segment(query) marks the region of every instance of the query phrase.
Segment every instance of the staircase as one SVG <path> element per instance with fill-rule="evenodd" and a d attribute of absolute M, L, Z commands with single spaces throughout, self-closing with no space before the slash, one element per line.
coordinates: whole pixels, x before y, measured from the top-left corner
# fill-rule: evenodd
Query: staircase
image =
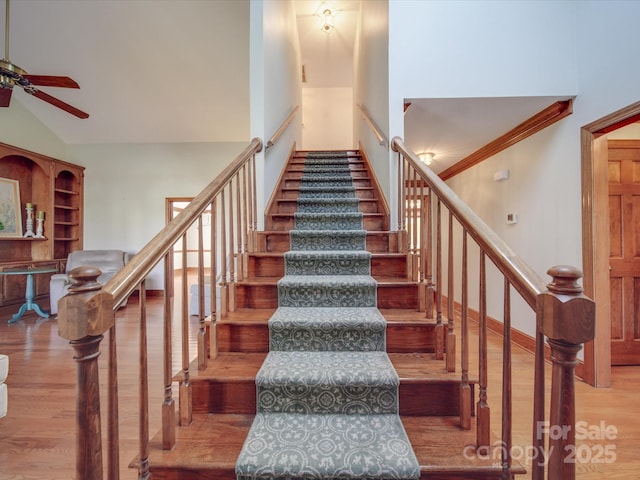
<path fill-rule="evenodd" d="M 460 374 L 448 373 L 442 360 L 434 360 L 435 324 L 418 311 L 417 283 L 409 281 L 407 255 L 399 252 L 397 234 L 389 231 L 388 216 L 369 169 L 359 152 L 296 153 L 290 160 L 267 220 L 267 230 L 258 234 L 259 252 L 249 255 L 249 277 L 235 285 L 236 310 L 216 323 L 218 353 L 205 370 L 192 369 L 193 423 L 177 429 L 175 450 L 163 451 L 155 438 L 148 458 L 153 479 L 363 478 L 498 479 L 503 475 L 499 458 L 477 456 L 468 446 L 475 442 L 475 432 L 459 428 L 461 408 L 473 412 L 474 399 L 467 405 L 460 405 Z M 525 473 L 517 466 L 512 473 Z"/>

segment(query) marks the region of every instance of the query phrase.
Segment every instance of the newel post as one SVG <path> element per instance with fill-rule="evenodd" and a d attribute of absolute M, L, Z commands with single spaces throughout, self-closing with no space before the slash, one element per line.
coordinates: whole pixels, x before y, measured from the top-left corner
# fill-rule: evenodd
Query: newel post
<path fill-rule="evenodd" d="M 553 279 L 546 292 L 539 295 L 538 300 L 537 329 L 545 335 L 551 348 L 552 370 L 552 381 L 549 426 L 534 425 L 534 435 L 549 435 L 548 465 L 548 480 L 575 480 L 575 472 L 575 445 L 575 394 L 574 371 L 577 364 L 577 354 L 584 343 L 593 339 L 595 334 L 595 302 L 582 294 L 582 288 L 577 282 L 582 276 L 582 272 L 573 266 L 553 266 L 547 272 Z"/>
<path fill-rule="evenodd" d="M 96 281 L 101 272 L 98 268 L 82 266 L 71 271 L 69 275 L 72 284 L 67 295 L 60 300 L 58 319 L 59 335 L 69 341 L 76 353 L 74 358 L 77 363 L 76 434 L 76 479 L 103 479 L 100 409 L 100 399 L 98 359 L 100 343 L 104 334 L 113 324 L 114 316 L 109 299 L 99 292 L 102 286 Z"/>

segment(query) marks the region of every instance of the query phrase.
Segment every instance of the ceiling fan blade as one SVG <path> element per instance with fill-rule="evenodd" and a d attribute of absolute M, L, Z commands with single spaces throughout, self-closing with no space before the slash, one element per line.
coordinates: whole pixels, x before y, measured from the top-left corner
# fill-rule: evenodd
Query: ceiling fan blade
<path fill-rule="evenodd" d="M 39 90 L 35 89 L 34 88 L 32 92 L 25 88 L 25 91 L 40 99 L 65 111 L 79 118 L 84 119 L 88 118 L 90 115 L 56 98 Z"/>
<path fill-rule="evenodd" d="M 66 88 L 80 88 L 77 82 L 70 78 L 65 76 L 34 75 L 28 74 L 24 74 L 23 77 L 28 80 L 31 84 L 41 86 L 59 87 Z"/>
<path fill-rule="evenodd" d="M 12 93 L 12 89 L 10 89 L 0 88 L 0 107 L 9 107 Z"/>

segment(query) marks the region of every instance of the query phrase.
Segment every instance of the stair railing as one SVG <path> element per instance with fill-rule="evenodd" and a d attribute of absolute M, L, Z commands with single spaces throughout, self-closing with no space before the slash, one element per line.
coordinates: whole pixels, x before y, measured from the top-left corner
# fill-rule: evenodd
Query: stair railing
<path fill-rule="evenodd" d="M 272 136 L 266 143 L 265 150 L 267 150 L 273 146 L 277 141 L 281 135 L 285 132 L 288 126 L 294 119 L 299 108 L 299 106 L 295 106 L 280 126 Z"/>
<path fill-rule="evenodd" d="M 456 343 L 454 318 L 460 318 L 461 428 L 471 429 L 472 391 L 470 383 L 469 318 L 474 314 L 477 318 L 479 333 L 478 357 L 477 361 L 479 394 L 476 412 L 476 448 L 479 455 L 489 455 L 492 447 L 499 449 L 503 478 L 512 478 L 511 317 L 511 292 L 517 293 L 536 314 L 536 335 L 532 439 L 532 451 L 538 455 L 532 466 L 532 479 L 567 480 L 575 480 L 575 464 L 571 455 L 575 448 L 575 407 L 574 376 L 577 354 L 583 343 L 593 339 L 595 330 L 595 306 L 592 300 L 584 296 L 578 283 L 581 273 L 577 268 L 566 266 L 555 266 L 547 270 L 553 281 L 547 284 L 501 239 L 430 169 L 421 162 L 416 155 L 405 146 L 400 138 L 396 137 L 391 142 L 392 151 L 398 152 L 399 196 L 400 213 L 408 252 L 417 257 L 415 264 L 419 266 L 420 295 L 428 318 L 433 318 L 432 308 L 436 309 L 436 357 L 445 358 L 447 371 L 456 370 Z M 501 399 L 502 421 L 500 442 L 492 444 L 490 436 L 490 407 L 488 403 L 487 346 L 488 325 L 486 260 L 491 261 L 503 278 L 503 350 Z M 478 259 L 478 309 L 475 313 L 469 306 L 469 239 L 475 242 Z M 545 421 L 545 336 L 549 344 L 552 367 L 549 422 Z M 443 260 L 443 208 L 447 210 L 447 259 Z M 443 277 L 446 273 L 447 326 L 442 322 L 444 289 Z M 460 275 L 459 303 L 455 304 L 454 284 Z M 414 206 L 419 200 L 424 206 L 419 214 L 415 212 Z M 461 249 L 454 253 L 454 236 Z M 430 274 L 435 263 L 435 282 Z"/>
<path fill-rule="evenodd" d="M 363 106 L 357 104 L 357 107 L 360 111 L 365 121 L 372 132 L 376 138 L 380 146 L 386 147 L 388 142 L 384 134 L 380 129 L 375 123 L 368 112 L 367 112 Z"/>
<path fill-rule="evenodd" d="M 155 266 L 164 262 L 165 280 L 163 339 L 163 358 L 162 447 L 170 450 L 176 443 L 176 410 L 172 392 L 174 378 L 172 349 L 175 342 L 182 349 L 176 356 L 180 364 L 178 417 L 180 425 L 189 425 L 192 413 L 190 374 L 191 352 L 189 346 L 190 328 L 187 232 L 193 224 L 198 226 L 197 282 L 199 294 L 198 317 L 197 364 L 199 369 L 206 368 L 209 356 L 215 355 L 215 319 L 226 315 L 234 309 L 235 282 L 244 272 L 251 239 L 257 222 L 255 154 L 263 148 L 261 140 L 256 138 L 206 187 L 174 218 L 167 217 L 168 224 L 132 258 L 130 262 L 103 286 L 96 282 L 101 270 L 90 267 L 79 267 L 70 272 L 73 284 L 68 294 L 60 300 L 58 320 L 59 334 L 70 342 L 76 352 L 78 392 L 76 406 L 76 479 L 103 479 L 103 471 L 100 390 L 97 359 L 100 354 L 100 344 L 104 334 L 109 331 L 107 412 L 108 428 L 107 477 L 111 480 L 119 479 L 119 423 L 116 333 L 118 306 L 138 289 L 140 310 L 139 355 L 139 449 L 138 478 L 149 479 L 149 384 L 146 327 L 146 278 Z M 180 294 L 175 296 L 173 247 L 182 243 Z M 203 214 L 207 215 L 211 223 L 211 257 L 207 266 L 204 261 Z M 209 270 L 211 317 L 205 320 L 205 270 Z M 182 335 L 174 335 L 174 301 L 179 309 L 176 321 Z M 216 308 L 216 281 L 219 277 L 220 309 Z"/>

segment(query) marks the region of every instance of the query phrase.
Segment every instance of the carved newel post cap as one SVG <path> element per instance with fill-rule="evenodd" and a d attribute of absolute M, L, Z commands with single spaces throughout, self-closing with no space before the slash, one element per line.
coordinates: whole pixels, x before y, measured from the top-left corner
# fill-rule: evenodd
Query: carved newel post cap
<path fill-rule="evenodd" d="M 553 279 L 553 281 L 547 285 L 548 289 L 552 292 L 570 294 L 582 293 L 583 289 L 577 282 L 582 276 L 582 271 L 573 266 L 559 265 L 550 268 L 547 272 Z"/>
<path fill-rule="evenodd" d="M 88 336 L 100 336 L 114 324 L 115 316 L 113 309 L 113 297 L 102 290 L 102 286 L 97 280 L 102 273 L 99 268 L 88 266 L 80 266 L 68 272 L 72 284 L 69 288 L 69 294 L 64 296 L 59 302 L 58 325 L 59 335 L 63 338 L 74 341 L 82 339 Z"/>
<path fill-rule="evenodd" d="M 582 272 L 575 267 L 563 265 L 550 267 L 547 273 L 554 279 L 547 286 L 548 290 L 538 296 L 538 302 L 537 327 L 547 338 L 566 343 L 578 345 L 593 339 L 595 334 L 595 305 L 593 301 L 582 294 L 582 288 L 577 282 L 582 276 Z"/>
<path fill-rule="evenodd" d="M 69 288 L 69 293 L 79 293 L 93 290 L 97 290 L 101 288 L 101 284 L 96 279 L 103 273 L 99 268 L 90 266 L 78 266 L 69 272 L 69 277 L 72 284 Z"/>

